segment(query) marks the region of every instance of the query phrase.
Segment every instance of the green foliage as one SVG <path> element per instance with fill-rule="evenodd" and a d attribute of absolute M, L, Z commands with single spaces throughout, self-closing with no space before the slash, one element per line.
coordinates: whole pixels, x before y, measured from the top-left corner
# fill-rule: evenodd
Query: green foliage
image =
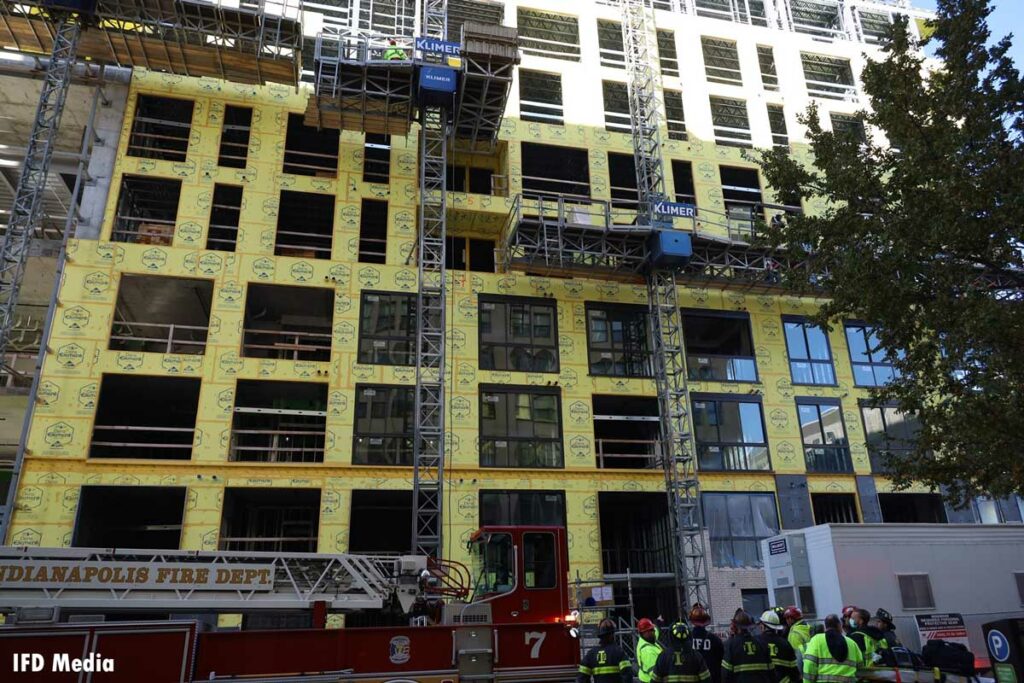
<path fill-rule="evenodd" d="M 889 459 L 899 489 L 916 481 L 944 491 L 953 504 L 965 504 L 973 495 L 1024 493 L 1024 142 L 1024 84 L 1008 56 L 1009 38 L 987 48 L 989 0 L 940 0 L 932 40 L 942 65 L 925 78 L 920 46 L 908 33 L 906 20 L 895 24 L 881 61 L 869 61 L 862 76 L 870 110 L 859 113 L 870 134 L 866 145 L 851 134 L 822 130 L 815 106 L 804 115 L 814 156 L 811 165 L 802 165 L 778 149 L 764 153 L 761 162 L 765 176 L 785 205 L 816 196 L 829 201 L 823 215 L 791 217 L 783 226 L 766 226 L 767 240 L 774 245 L 802 245 L 811 251 L 813 269 L 784 273 L 787 284 L 800 292 L 822 286 L 829 299 L 818 319 L 825 324 L 860 318 L 878 326 L 882 347 L 906 351 L 895 362 L 902 377 L 874 394 L 877 401 L 895 401 L 921 418 L 922 430 L 915 455 Z"/>

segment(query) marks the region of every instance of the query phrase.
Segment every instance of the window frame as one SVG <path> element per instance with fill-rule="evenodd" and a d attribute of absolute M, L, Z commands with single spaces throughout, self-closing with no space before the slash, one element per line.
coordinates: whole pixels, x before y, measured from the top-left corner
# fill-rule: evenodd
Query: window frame
<path fill-rule="evenodd" d="M 935 605 L 934 592 L 932 588 L 929 574 L 924 572 L 910 572 L 906 573 L 896 573 L 897 589 L 900 595 L 901 605 L 905 611 L 918 610 L 930 610 L 935 609 Z M 911 579 L 923 577 L 927 588 L 927 594 L 930 600 L 928 605 L 908 606 L 901 581 L 904 577 Z"/>
<path fill-rule="evenodd" d="M 687 376 L 690 381 L 706 381 L 691 375 L 689 357 L 702 357 L 736 359 L 748 359 L 753 362 L 754 378 L 749 380 L 745 379 L 711 379 L 705 380 L 729 384 L 757 384 L 761 383 L 760 373 L 757 361 L 751 315 L 745 311 L 730 311 L 695 308 L 682 308 L 680 314 L 683 327 L 683 341 L 684 355 L 687 360 Z M 686 343 L 686 327 L 685 320 L 687 316 L 729 319 L 745 320 L 747 324 L 747 331 L 752 349 L 755 350 L 755 355 L 747 356 L 723 354 L 717 354 L 695 353 L 690 351 Z"/>
<path fill-rule="evenodd" d="M 535 590 L 550 590 L 558 587 L 558 573 L 559 555 L 557 551 L 557 540 L 554 533 L 549 531 L 528 531 L 523 533 L 523 555 L 522 564 L 524 589 L 528 591 Z M 549 585 L 541 585 L 529 586 L 527 580 L 528 574 L 527 553 L 526 555 L 527 539 L 531 536 L 544 536 L 550 539 L 552 553 L 550 557 L 550 563 L 553 569 L 553 574 L 551 578 L 552 583 Z"/>
<path fill-rule="evenodd" d="M 479 295 L 478 300 L 478 367 L 483 370 L 518 372 L 560 373 L 560 357 L 558 323 L 558 311 L 557 302 L 553 299 L 532 297 L 493 295 Z M 532 306 L 551 307 L 552 346 L 538 345 L 533 340 L 529 343 L 513 342 L 507 341 L 508 329 L 506 329 L 506 341 L 501 345 L 491 342 L 485 342 L 483 326 L 481 323 L 484 304 L 525 305 L 531 307 L 530 314 L 531 340 L 533 339 L 532 328 Z M 486 343 L 492 346 L 505 348 L 509 352 L 516 348 L 524 348 L 536 350 L 549 348 L 554 352 L 554 369 L 542 370 L 531 369 L 527 370 L 519 370 L 511 368 L 484 368 L 482 361 L 484 356 L 481 351 Z"/>
<path fill-rule="evenodd" d="M 585 313 L 588 375 L 596 377 L 619 377 L 649 379 L 653 377 L 652 353 L 649 336 L 650 326 L 649 313 L 645 306 L 639 305 L 593 302 L 587 301 L 585 305 Z M 622 374 L 595 372 L 589 355 L 594 352 L 591 332 L 590 317 L 591 311 L 600 309 L 607 312 L 638 310 L 645 316 L 644 354 L 646 369 L 645 374 L 632 374 L 626 373 Z M 625 358 L 626 351 L 624 347 L 620 351 Z M 612 354 L 617 352 L 614 346 L 610 348 Z M 609 333 L 609 344 L 612 344 L 612 335 Z M 603 349 L 597 352 L 604 353 Z"/>
<path fill-rule="evenodd" d="M 411 385 L 372 383 L 356 383 L 354 392 L 353 405 L 351 465 L 359 467 L 413 467 L 413 441 L 415 437 L 415 387 Z M 356 413 L 362 392 L 369 389 L 374 391 L 385 390 L 402 390 L 407 391 L 411 394 L 410 413 L 407 419 L 407 431 L 403 433 L 379 432 L 361 432 L 358 425 L 359 418 Z M 356 463 L 357 442 L 358 438 L 384 438 L 406 439 L 408 443 L 410 464 L 376 462 Z M 374 419 L 371 414 L 367 419 Z"/>
<path fill-rule="evenodd" d="M 535 526 L 559 526 L 567 531 L 567 506 L 565 489 L 490 489 L 480 488 L 477 493 L 478 509 L 478 522 L 480 527 Z M 561 523 L 553 525 L 540 523 L 519 521 L 513 519 L 510 513 L 508 522 L 485 523 L 482 518 L 482 512 L 484 508 L 484 498 L 487 494 L 502 498 L 505 505 L 510 505 L 510 496 L 535 496 L 539 498 L 543 496 L 555 496 L 559 498 L 561 506 Z M 508 512 L 513 512 L 510 506 Z"/>
<path fill-rule="evenodd" d="M 708 403 L 714 403 L 716 414 L 721 415 L 718 405 L 724 403 L 746 403 L 756 405 L 758 408 L 761 432 L 764 440 L 762 443 L 744 442 L 730 442 L 721 440 L 721 424 L 714 425 L 720 440 L 713 442 L 702 442 L 698 440 L 696 423 L 694 420 L 693 433 L 694 445 L 697 452 L 697 467 L 700 472 L 773 472 L 773 467 L 762 398 L 758 396 L 745 396 L 740 394 L 718 393 L 693 393 L 690 397 L 691 410 L 695 417 L 697 402 Z M 706 468 L 701 463 L 700 449 L 702 445 L 716 447 L 723 451 L 723 464 L 725 459 L 724 451 L 730 447 L 747 449 L 763 447 L 767 464 L 766 468 L 727 468 Z M 742 417 L 740 414 L 740 431 L 743 432 Z"/>
<path fill-rule="evenodd" d="M 416 342 L 416 322 L 418 315 L 418 299 L 416 294 L 403 292 L 371 290 L 362 290 L 360 294 L 359 323 L 356 354 L 358 363 L 362 364 L 407 367 L 415 366 Z M 398 335 L 370 334 L 364 330 L 363 321 L 363 316 L 368 304 L 367 298 L 371 296 L 384 297 L 400 297 L 409 300 L 407 317 L 409 317 L 411 324 L 408 332 L 402 339 Z M 383 362 L 377 362 L 372 358 L 368 359 L 363 356 L 363 341 L 384 341 L 386 345 L 392 342 L 407 342 L 410 346 L 408 353 L 411 362 L 407 363 Z"/>
<path fill-rule="evenodd" d="M 807 363 L 809 366 L 826 364 L 825 360 L 810 358 L 810 345 L 806 328 L 820 326 L 811 324 L 805 316 L 789 315 L 782 315 L 784 341 L 785 341 L 787 361 L 789 365 L 791 383 L 795 386 L 811 386 L 838 387 L 838 379 L 836 374 L 834 354 L 829 336 L 828 330 L 821 328 L 825 340 L 828 357 L 827 363 L 831 370 L 832 383 L 798 382 L 794 379 L 793 365 L 794 361 Z M 786 324 L 801 324 L 805 347 L 806 345 L 808 349 L 808 358 L 794 358 L 786 331 Z M 810 367 L 812 378 L 814 373 L 813 367 Z"/>
<path fill-rule="evenodd" d="M 873 381 L 876 377 L 875 372 L 876 366 L 890 368 L 894 379 L 898 377 L 899 373 L 894 364 L 886 360 L 879 363 L 869 358 L 873 355 L 869 342 L 869 337 L 876 327 L 862 321 L 846 321 L 843 326 L 848 355 L 854 380 L 854 386 L 859 387 L 871 388 L 885 386 L 885 383 L 863 384 L 859 382 L 856 370 L 857 366 L 865 366 L 870 369 Z M 853 354 L 853 348 L 850 342 L 851 330 L 857 329 L 863 337 L 866 351 L 869 356 L 868 362 L 855 360 Z"/>
<path fill-rule="evenodd" d="M 741 496 L 747 499 L 748 507 L 751 513 L 751 521 L 754 522 L 754 509 L 752 503 L 754 496 L 772 500 L 776 523 L 775 534 L 779 533 L 782 528 L 777 497 L 774 492 L 753 492 L 709 491 L 702 494 L 701 515 L 702 523 L 708 534 L 708 539 L 711 546 L 711 565 L 716 568 L 723 569 L 745 569 L 763 567 L 765 559 L 761 555 L 760 541 L 771 536 L 762 537 L 752 536 L 738 536 L 732 535 L 732 526 L 733 518 L 731 514 L 726 515 L 726 520 L 729 524 L 729 536 L 712 537 L 712 531 L 707 521 L 708 516 L 706 512 L 707 499 L 714 500 L 717 496 L 726 501 L 731 497 Z M 754 542 L 760 564 L 753 567 L 746 565 L 739 566 L 730 564 L 720 564 L 715 561 L 714 545 L 717 539 L 720 543 L 723 539 L 733 543 L 737 541 Z M 736 556 L 736 552 L 731 552 L 732 556 Z M 726 502 L 726 508 L 728 514 L 728 503 Z"/>
<path fill-rule="evenodd" d="M 491 469 L 556 471 L 565 469 L 564 425 L 562 415 L 561 389 L 554 387 L 545 387 L 530 385 L 480 384 L 478 390 L 478 436 L 479 448 L 478 463 L 481 468 Z M 525 394 L 531 397 L 531 411 L 533 397 L 538 395 L 553 396 L 555 403 L 555 413 L 557 421 L 557 437 L 543 438 L 535 436 L 514 436 L 507 434 L 500 436 L 484 436 L 484 414 L 483 405 L 487 394 L 504 394 L 511 397 Z M 553 466 L 484 464 L 484 443 L 494 441 L 497 449 L 497 442 L 551 443 L 558 448 L 559 464 Z M 506 460 L 510 459 L 510 455 L 506 452 Z M 493 458 L 497 460 L 496 450 Z M 506 449 L 510 448 L 506 443 Z"/>
<path fill-rule="evenodd" d="M 801 447 L 804 453 L 805 469 L 807 473 L 842 474 L 854 474 L 855 470 L 852 461 L 849 432 L 843 414 L 841 400 L 837 398 L 831 398 L 804 396 L 797 396 L 794 401 L 797 414 L 797 426 L 801 434 Z M 844 451 L 837 456 L 845 459 L 844 464 L 848 464 L 847 468 L 833 471 L 812 469 L 807 465 L 807 448 L 826 449 L 843 449 Z M 836 446 L 827 444 L 821 410 L 822 406 L 832 406 L 838 409 L 838 414 L 843 431 L 845 446 Z M 812 406 L 816 407 L 818 429 L 822 444 L 807 444 L 804 440 L 800 410 L 800 406 Z"/>

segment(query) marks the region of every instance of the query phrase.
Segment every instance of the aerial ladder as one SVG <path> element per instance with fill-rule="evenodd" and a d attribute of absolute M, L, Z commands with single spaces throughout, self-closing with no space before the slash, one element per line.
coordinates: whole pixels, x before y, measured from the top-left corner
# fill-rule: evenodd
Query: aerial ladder
<path fill-rule="evenodd" d="M 675 270 L 652 265 L 646 275 L 650 310 L 653 374 L 657 385 L 661 423 L 661 448 L 673 541 L 673 565 L 679 609 L 684 613 L 688 604 L 700 603 L 710 611 L 710 597 L 706 548 L 704 539 L 695 454 L 690 425 L 686 366 Z M 660 227 L 671 230 L 671 225 L 655 211 L 656 204 L 667 199 L 660 134 L 656 82 L 657 53 L 651 37 L 654 32 L 653 19 L 645 0 L 621 0 L 623 45 L 625 56 L 633 148 L 638 190 L 638 221 L 654 228 L 651 237 L 657 239 Z"/>

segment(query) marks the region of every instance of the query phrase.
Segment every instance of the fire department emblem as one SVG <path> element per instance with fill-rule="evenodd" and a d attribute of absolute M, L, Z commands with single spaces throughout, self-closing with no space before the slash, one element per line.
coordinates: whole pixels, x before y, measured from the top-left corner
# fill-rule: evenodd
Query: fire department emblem
<path fill-rule="evenodd" d="M 392 664 L 402 664 L 408 662 L 411 656 L 411 648 L 410 639 L 405 636 L 395 636 L 390 640 L 389 647 L 389 659 Z"/>

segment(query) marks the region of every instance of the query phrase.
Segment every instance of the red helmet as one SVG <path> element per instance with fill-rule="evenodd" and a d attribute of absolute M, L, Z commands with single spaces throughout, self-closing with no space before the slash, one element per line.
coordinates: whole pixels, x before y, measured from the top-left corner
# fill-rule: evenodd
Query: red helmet
<path fill-rule="evenodd" d="M 637 632 L 641 634 L 648 632 L 654 631 L 655 627 L 654 623 L 648 618 L 643 618 L 638 621 L 637 626 Z"/>
<path fill-rule="evenodd" d="M 854 612 L 858 609 L 856 606 L 852 605 L 843 606 L 842 615 L 843 619 L 848 619 L 851 615 Z"/>
<path fill-rule="evenodd" d="M 710 615 L 704 607 L 699 603 L 695 603 L 691 609 L 688 616 L 689 621 L 696 626 L 702 626 L 710 623 L 711 619 Z"/>
<path fill-rule="evenodd" d="M 783 619 L 789 619 L 800 620 L 803 616 L 801 610 L 795 606 L 789 606 L 784 610 L 782 615 Z"/>

